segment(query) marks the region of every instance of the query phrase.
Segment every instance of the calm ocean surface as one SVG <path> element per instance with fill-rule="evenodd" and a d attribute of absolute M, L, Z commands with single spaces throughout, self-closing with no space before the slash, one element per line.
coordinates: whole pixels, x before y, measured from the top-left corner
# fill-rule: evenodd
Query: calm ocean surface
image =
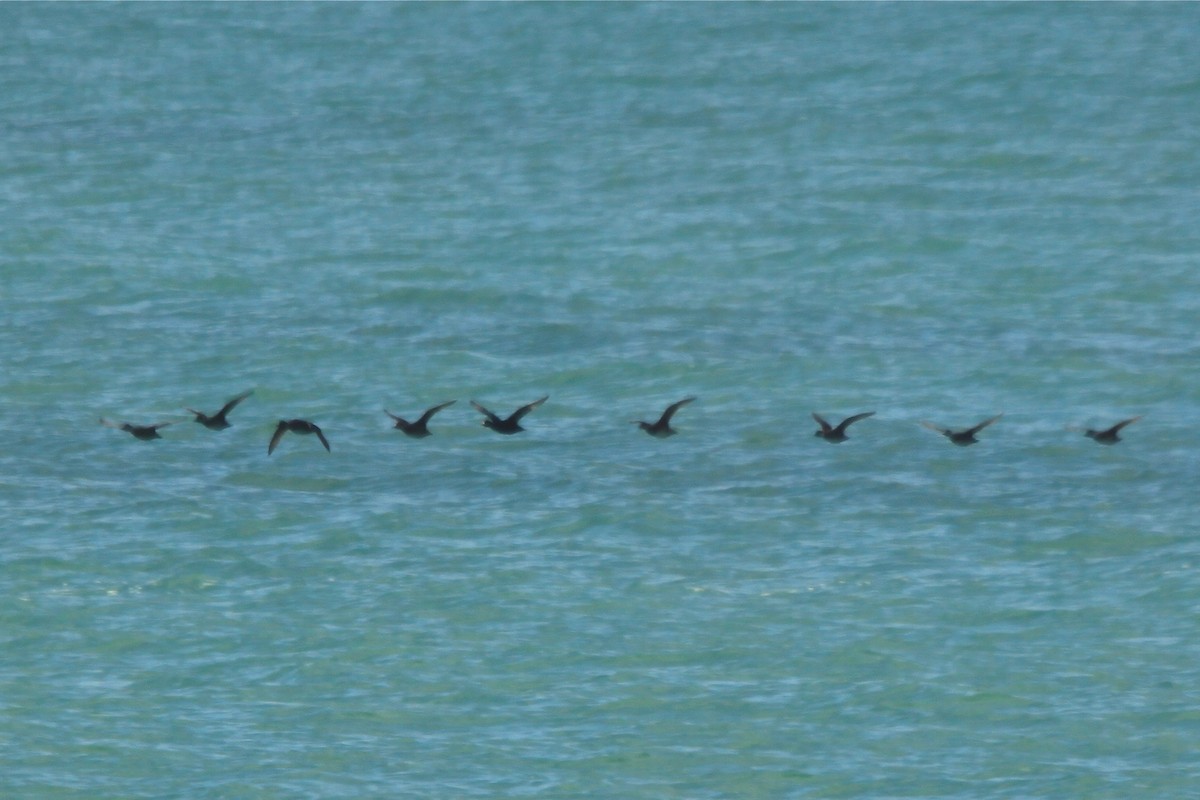
<path fill-rule="evenodd" d="M 1200 5 L 83 5 L 3 4 L 0 41 L 0 793 L 4 798 L 587 798 L 608 800 L 742 798 L 1183 798 L 1200 786 L 1200 225 Z M 504 414 L 546 394 L 517 437 L 482 429 L 472 398 Z M 839 418 L 872 409 L 841 446 L 814 439 L 810 411 Z M 670 440 L 651 439 L 631 424 L 690 394 Z M 408 417 L 450 398 L 423 441 L 393 431 L 383 408 Z M 274 423 L 294 416 L 318 422 L 333 447 L 292 434 L 267 458 Z M 965 428 L 1003 411 L 974 448 L 956 448 L 918 422 Z M 251 388 L 224 432 L 193 425 L 183 407 L 212 411 Z M 1077 430 L 1138 415 L 1117 447 L 1098 447 Z M 177 422 L 148 443 L 96 421 Z"/>

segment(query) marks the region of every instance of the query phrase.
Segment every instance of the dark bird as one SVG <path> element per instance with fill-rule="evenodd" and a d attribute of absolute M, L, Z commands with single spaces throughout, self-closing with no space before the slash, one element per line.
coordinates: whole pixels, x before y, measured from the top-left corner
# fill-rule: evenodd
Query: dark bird
<path fill-rule="evenodd" d="M 1084 435 L 1101 444 L 1107 445 L 1111 445 L 1115 444 L 1121 440 L 1119 433 L 1124 427 L 1137 421 L 1142 418 L 1141 415 L 1121 421 L 1106 430 L 1098 430 L 1088 429 L 1084 431 Z"/>
<path fill-rule="evenodd" d="M 978 442 L 975 434 L 1003 417 L 1003 413 L 982 422 L 971 428 L 959 431 L 943 428 L 924 421 L 920 424 L 930 429 L 940 433 L 956 445 L 967 446 Z"/>
<path fill-rule="evenodd" d="M 498 433 L 508 435 L 515 434 L 524 430 L 519 423 L 521 419 L 548 399 L 548 395 L 540 399 L 519 408 L 506 419 L 502 419 L 474 400 L 470 401 L 472 406 L 485 417 L 481 425 L 489 428 Z"/>
<path fill-rule="evenodd" d="M 683 406 L 695 400 L 695 397 L 689 397 L 668 406 L 657 421 L 653 423 L 642 421 L 634 421 L 640 428 L 656 438 L 665 438 L 674 435 L 678 432 L 670 427 L 670 421 L 674 414 Z"/>
<path fill-rule="evenodd" d="M 151 425 L 137 425 L 126 422 L 116 423 L 100 417 L 100 424 L 130 433 L 137 439 L 147 441 L 162 438 L 158 432 L 159 429 L 173 424 L 172 422 L 164 422 Z"/>
<path fill-rule="evenodd" d="M 820 430 L 815 432 L 814 436 L 822 438 L 831 443 L 841 443 L 849 438 L 845 432 L 848 426 L 859 420 L 872 416 L 875 412 L 871 411 L 858 414 L 848 417 L 835 427 L 830 425 L 827 421 L 815 412 L 812 412 L 812 417 L 820 426 Z"/>
<path fill-rule="evenodd" d="M 286 431 L 301 434 L 315 434 L 327 451 L 331 450 L 330 446 L 321 429 L 315 424 L 309 421 L 301 419 L 293 419 L 291 420 L 280 420 L 270 441 L 268 448 L 268 455 L 272 454 Z"/>
<path fill-rule="evenodd" d="M 408 436 L 415 438 L 422 438 L 430 436 L 431 432 L 427 429 L 427 424 L 434 414 L 457 401 L 452 400 L 427 409 L 419 419 L 414 422 L 410 422 L 384 409 L 385 413 L 395 421 L 394 427 Z"/>
<path fill-rule="evenodd" d="M 191 408 L 185 409 L 195 415 L 195 422 L 199 423 L 212 430 L 220 430 L 230 427 L 230 423 L 226 420 L 226 415 L 242 401 L 252 394 L 254 390 L 249 390 L 231 399 L 215 414 L 211 416 Z"/>

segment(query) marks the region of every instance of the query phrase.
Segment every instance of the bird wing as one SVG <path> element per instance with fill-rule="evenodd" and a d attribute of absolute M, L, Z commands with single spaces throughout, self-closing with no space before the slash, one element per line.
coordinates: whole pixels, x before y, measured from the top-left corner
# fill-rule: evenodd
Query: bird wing
<path fill-rule="evenodd" d="M 99 418 L 99 423 L 105 426 L 116 429 L 120 430 L 124 430 L 123 426 L 127 423 L 116 423 L 107 419 L 102 417 L 103 418 Z"/>
<path fill-rule="evenodd" d="M 950 429 L 941 427 L 927 421 L 921 421 L 921 425 L 929 429 L 937 432 L 945 436 L 949 436 L 952 432 Z"/>
<path fill-rule="evenodd" d="M 871 411 L 850 416 L 842 421 L 837 427 L 837 430 L 843 432 L 853 423 L 863 419 L 874 415 L 875 411 Z"/>
<path fill-rule="evenodd" d="M 815 412 L 812 412 L 811 415 L 816 422 L 820 425 L 822 432 L 827 433 L 831 432 L 833 428 L 827 421 Z"/>
<path fill-rule="evenodd" d="M 512 422 L 517 422 L 530 412 L 542 404 L 548 399 L 548 394 L 542 398 L 519 408 L 511 415 L 507 421 Z"/>
<path fill-rule="evenodd" d="M 451 400 L 427 409 L 418 421 L 416 425 L 421 425 L 427 423 L 431 418 L 435 414 L 439 411 L 456 402 L 455 400 Z"/>
<path fill-rule="evenodd" d="M 216 415 L 218 417 L 223 417 L 241 402 L 253 393 L 253 390 L 249 390 L 229 400 Z"/>
<path fill-rule="evenodd" d="M 384 413 L 392 419 L 406 426 L 409 425 L 408 421 L 403 418 L 396 415 L 392 413 L 386 409 L 384 409 Z"/>
<path fill-rule="evenodd" d="M 500 419 L 492 412 L 475 401 L 471 399 L 470 403 L 474 408 L 493 422 L 500 422 Z"/>
<path fill-rule="evenodd" d="M 1000 419 L 1004 414 L 999 414 L 978 424 L 972 428 L 968 429 L 965 433 L 973 435 Z"/>
<path fill-rule="evenodd" d="M 1111 428 L 1104 433 L 1115 434 L 1126 426 L 1135 422 L 1142 418 L 1142 414 L 1135 417 L 1124 420 L 1111 427 Z"/>
<path fill-rule="evenodd" d="M 663 413 L 659 421 L 660 424 L 664 424 L 669 423 L 670 420 L 679 408 L 695 400 L 695 397 L 689 397 L 669 405 Z"/>
<path fill-rule="evenodd" d="M 312 428 L 314 432 L 328 453 L 332 451 L 329 444 L 321 429 L 313 423 Z"/>
<path fill-rule="evenodd" d="M 281 421 L 277 426 L 268 446 L 268 455 L 271 455 L 281 439 L 287 430 L 287 424 Z"/>

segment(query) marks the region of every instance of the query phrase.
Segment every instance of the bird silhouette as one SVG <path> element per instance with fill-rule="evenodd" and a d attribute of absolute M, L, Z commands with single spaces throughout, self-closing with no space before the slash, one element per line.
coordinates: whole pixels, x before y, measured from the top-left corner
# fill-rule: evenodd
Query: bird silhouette
<path fill-rule="evenodd" d="M 276 448 L 285 433 L 290 432 L 301 434 L 315 434 L 327 451 L 331 451 L 330 446 L 321 429 L 315 424 L 309 421 L 301 419 L 293 419 L 289 420 L 280 420 L 269 443 L 267 455 L 271 455 Z"/>
<path fill-rule="evenodd" d="M 696 397 L 689 397 L 668 406 L 657 421 L 653 423 L 642 421 L 634 421 L 640 428 L 655 438 L 666 438 L 678 433 L 670 425 L 670 421 L 674 414 L 683 406 L 694 401 Z"/>
<path fill-rule="evenodd" d="M 145 441 L 162 438 L 158 432 L 159 429 L 173 424 L 172 422 L 163 422 L 150 425 L 138 425 L 125 422 L 118 423 L 100 417 L 99 423 L 103 425 L 130 433 L 137 439 Z"/>
<path fill-rule="evenodd" d="M 872 416 L 875 412 L 871 411 L 854 415 L 846 418 L 836 426 L 831 426 L 823 417 L 812 411 L 812 417 L 820 426 L 820 430 L 815 432 L 814 436 L 822 438 L 831 443 L 841 443 L 849 438 L 845 432 L 848 426 L 859 420 Z"/>
<path fill-rule="evenodd" d="M 227 414 L 241 402 L 253 393 L 253 389 L 242 393 L 231 399 L 216 413 L 211 416 L 191 408 L 185 409 L 196 416 L 194 421 L 212 430 L 220 430 L 230 427 L 230 423 L 226 419 Z"/>
<path fill-rule="evenodd" d="M 1107 429 L 1101 430 L 1088 429 L 1084 431 L 1084 435 L 1101 444 L 1107 445 L 1111 445 L 1115 444 L 1121 440 L 1119 433 L 1124 427 L 1137 421 L 1143 417 L 1140 415 L 1135 417 L 1126 419 L 1121 421 Z"/>
<path fill-rule="evenodd" d="M 1004 414 L 999 414 L 978 424 L 972 428 L 956 431 L 938 426 L 923 420 L 922 425 L 943 435 L 953 443 L 960 446 L 967 446 L 978 442 L 975 434 L 1000 419 Z"/>
<path fill-rule="evenodd" d="M 411 422 L 384 409 L 384 413 L 395 421 L 394 427 L 408 436 L 415 438 L 422 438 L 430 436 L 431 432 L 427 429 L 427 424 L 434 414 L 450 405 L 454 404 L 456 400 L 451 400 L 427 409 L 417 421 Z"/>
<path fill-rule="evenodd" d="M 548 399 L 548 395 L 536 401 L 520 407 L 507 418 L 502 419 L 492 412 L 474 400 L 470 401 L 471 405 L 485 417 L 481 425 L 489 428 L 498 433 L 508 435 L 515 434 L 524 430 L 519 423 L 521 419 Z"/>

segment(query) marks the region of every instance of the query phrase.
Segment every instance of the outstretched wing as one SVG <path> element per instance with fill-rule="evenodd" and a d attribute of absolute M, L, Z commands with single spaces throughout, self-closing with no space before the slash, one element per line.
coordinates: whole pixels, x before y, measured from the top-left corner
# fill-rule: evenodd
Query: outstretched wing
<path fill-rule="evenodd" d="M 689 397 L 672 404 L 665 409 L 659 421 L 659 424 L 667 424 L 679 408 L 695 400 L 695 397 Z"/>
<path fill-rule="evenodd" d="M 501 421 L 495 414 L 472 399 L 470 402 L 473 407 L 491 421 L 495 423 Z"/>
<path fill-rule="evenodd" d="M 944 436 L 949 436 L 954 432 L 950 429 L 941 427 L 927 421 L 921 421 L 921 425 L 931 430 L 935 431 Z"/>
<path fill-rule="evenodd" d="M 329 444 L 321 429 L 313 423 L 312 428 L 314 432 L 328 453 L 332 451 Z"/>
<path fill-rule="evenodd" d="M 287 424 L 281 421 L 277 426 L 268 446 L 268 455 L 271 455 L 283 436 L 287 430 Z"/>
<path fill-rule="evenodd" d="M 403 418 L 396 415 L 392 413 L 386 409 L 384 409 L 384 413 L 392 419 L 401 424 L 405 426 L 409 425 L 408 421 Z"/>
<path fill-rule="evenodd" d="M 811 415 L 815 421 L 819 424 L 823 433 L 830 433 L 834 428 L 823 418 L 815 412 L 812 412 Z"/>
<path fill-rule="evenodd" d="M 249 390 L 229 400 L 217 414 L 218 417 L 222 417 L 229 413 L 234 408 L 253 393 L 253 390 Z"/>
<path fill-rule="evenodd" d="M 1106 434 L 1116 434 L 1126 426 L 1135 422 L 1141 419 L 1143 415 L 1140 415 L 1135 417 L 1124 420 L 1111 427 L 1109 430 L 1105 431 Z"/>
<path fill-rule="evenodd" d="M 1003 415 L 1002 413 L 982 422 L 966 431 L 966 434 L 973 435 L 1000 419 Z"/>
<path fill-rule="evenodd" d="M 542 404 L 548 399 L 547 395 L 538 400 L 518 408 L 509 418 L 508 422 L 517 422 L 530 412 Z"/>
<path fill-rule="evenodd" d="M 416 424 L 419 426 L 428 423 L 434 414 L 450 405 L 454 404 L 456 400 L 451 400 L 427 409 Z"/>
<path fill-rule="evenodd" d="M 863 419 L 874 415 L 875 411 L 870 411 L 851 416 L 845 419 L 838 425 L 836 430 L 844 434 L 845 430 L 853 423 Z"/>

